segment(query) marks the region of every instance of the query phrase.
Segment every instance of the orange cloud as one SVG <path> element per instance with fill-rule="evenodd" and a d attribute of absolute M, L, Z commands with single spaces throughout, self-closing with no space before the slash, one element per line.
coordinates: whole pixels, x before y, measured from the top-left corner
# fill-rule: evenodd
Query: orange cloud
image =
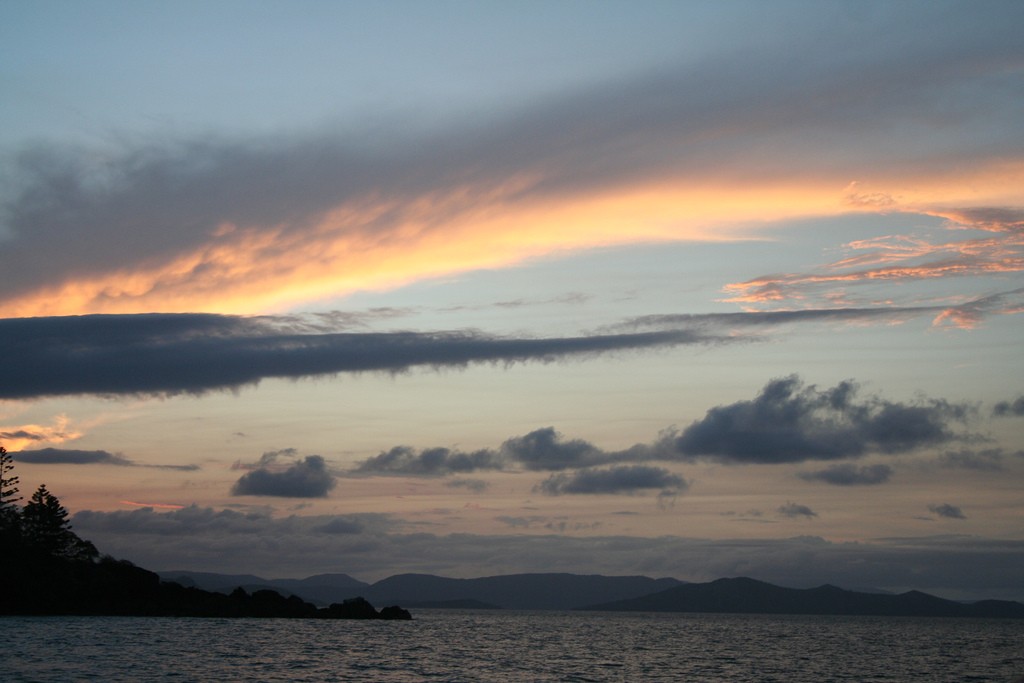
<path fill-rule="evenodd" d="M 126 505 L 143 508 L 166 509 L 182 509 L 186 506 L 176 504 L 154 503 L 144 503 L 126 500 L 121 500 L 120 503 Z"/>
<path fill-rule="evenodd" d="M 727 187 L 678 187 L 668 184 L 633 188 L 591 196 L 554 198 L 526 203 L 515 201 L 516 185 L 478 194 L 462 188 L 443 196 L 422 197 L 407 203 L 380 200 L 339 207 L 323 216 L 315 225 L 299 229 L 284 225 L 267 228 L 222 225 L 202 247 L 163 263 L 144 263 L 115 272 L 80 278 L 0 304 L 0 317 L 156 311 L 253 313 L 279 310 L 309 301 L 348 294 L 359 290 L 395 288 L 415 281 L 478 269 L 507 267 L 528 259 L 575 249 L 664 240 L 741 240 L 751 229 L 743 224 L 834 212 L 842 205 L 831 188 L 764 186 L 737 191 Z"/>
<path fill-rule="evenodd" d="M 973 229 L 996 233 L 993 237 L 937 242 L 908 235 L 893 235 L 855 241 L 844 245 L 845 249 L 858 253 L 823 266 L 818 272 L 769 275 L 722 287 L 729 296 L 724 302 L 759 304 L 806 299 L 814 288 L 816 296 L 845 299 L 845 293 L 826 292 L 822 294 L 816 290 L 824 285 L 886 281 L 907 281 L 1024 272 L 1024 209 L 1013 206 L 970 206 L 958 208 L 901 205 L 888 194 L 863 191 L 856 182 L 846 188 L 846 203 L 858 206 L 873 206 L 946 218 L 950 229 Z M 952 309 L 938 317 L 937 323 L 952 323 L 965 328 L 978 320 L 965 312 Z M 1006 194 L 1005 179 L 999 179 L 996 195 Z M 1013 196 L 1019 202 L 1021 198 L 1018 190 Z M 921 202 L 923 195 L 914 198 Z"/>
<path fill-rule="evenodd" d="M 657 241 L 715 241 L 749 239 L 776 221 L 891 208 L 883 197 L 898 197 L 903 210 L 938 197 L 960 200 L 964 206 L 1006 198 L 1012 180 L 1022 180 L 1021 168 L 1012 166 L 1009 180 L 1004 166 L 963 176 L 927 176 L 880 181 L 889 191 L 869 189 L 828 178 L 815 179 L 729 176 L 665 178 L 640 184 L 605 187 L 599 191 L 545 194 L 535 191 L 538 178 L 522 176 L 494 186 L 464 185 L 417 196 L 365 196 L 345 202 L 308 223 L 265 225 L 219 224 L 200 243 L 169 256 L 152 257 L 116 270 L 83 275 L 0 301 L 0 317 L 147 312 L 230 312 L 240 314 L 274 312 L 363 290 L 386 290 L 421 280 L 486 268 L 503 268 L 531 259 L 581 249 Z M 919 256 L 924 251 L 952 248 L 893 240 L 873 245 L 878 255 L 859 257 L 863 263 Z M 848 281 L 864 278 L 936 277 L 963 268 L 975 272 L 983 267 L 950 266 L 941 271 L 886 269 L 813 281 Z M 788 296 L 765 289 L 755 295 L 756 281 L 729 287 L 738 294 L 729 301 L 771 300 Z M 972 247 L 980 253 L 992 247 L 979 239 Z M 1007 257 L 1003 270 L 1017 269 L 1018 263 Z M 940 215 L 967 217 L 965 208 Z"/>
<path fill-rule="evenodd" d="M 11 452 L 37 448 L 46 445 L 58 444 L 77 439 L 82 436 L 82 432 L 69 427 L 70 420 L 64 415 L 55 416 L 52 425 L 27 424 L 12 426 L 0 426 L 0 443 Z"/>
<path fill-rule="evenodd" d="M 1005 315 L 1012 315 L 1024 313 L 1024 289 L 1020 289 L 965 302 L 942 311 L 933 321 L 933 327 L 953 327 L 961 329 L 972 329 L 978 326 L 985 317 L 992 314 Z"/>
<path fill-rule="evenodd" d="M 1007 258 L 999 261 L 965 262 L 950 261 L 916 266 L 896 266 L 832 275 L 799 275 L 791 274 L 758 278 L 741 283 L 728 284 L 723 289 L 728 292 L 738 292 L 735 296 L 724 300 L 731 302 L 753 302 L 775 301 L 787 298 L 800 298 L 798 294 L 787 289 L 805 285 L 810 285 L 885 280 L 918 280 L 957 276 L 1024 271 L 1024 258 Z"/>
<path fill-rule="evenodd" d="M 971 207 L 955 209 L 939 209 L 930 211 L 931 214 L 949 219 L 953 227 L 966 227 L 996 232 L 1009 232 L 1024 233 L 1024 208 L 990 207 Z"/>

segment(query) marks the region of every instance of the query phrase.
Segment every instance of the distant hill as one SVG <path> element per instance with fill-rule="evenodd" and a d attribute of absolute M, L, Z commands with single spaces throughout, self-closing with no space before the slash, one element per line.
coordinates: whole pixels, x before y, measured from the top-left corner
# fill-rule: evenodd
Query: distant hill
<path fill-rule="evenodd" d="M 185 586 L 193 586 L 204 590 L 228 594 L 239 586 L 249 592 L 265 589 L 273 590 L 284 595 L 296 595 L 315 604 L 325 606 L 364 594 L 364 589 L 370 585 L 345 574 L 321 574 L 302 579 L 268 579 L 248 574 L 223 574 L 182 570 L 157 572 L 164 581 L 173 581 Z"/>
<path fill-rule="evenodd" d="M 321 574 L 302 579 L 277 579 L 272 582 L 273 587 L 280 591 L 288 591 L 316 604 L 328 605 L 345 599 L 363 595 L 361 591 L 369 585 L 346 574 Z"/>
<path fill-rule="evenodd" d="M 372 585 L 362 593 L 370 601 L 402 604 L 462 600 L 474 600 L 508 609 L 537 610 L 562 610 L 585 606 L 601 600 L 619 600 L 637 597 L 681 585 L 680 581 L 669 578 L 655 579 L 643 576 L 621 576 L 579 575 L 564 573 L 538 573 L 497 576 L 466 579 L 456 579 L 424 574 L 403 574 L 389 577 Z"/>
<path fill-rule="evenodd" d="M 560 573 L 519 574 L 468 579 L 457 579 L 425 574 L 403 574 L 390 577 L 373 584 L 367 584 L 344 574 L 327 574 L 301 579 L 267 579 L 247 574 L 233 575 L 176 570 L 159 572 L 162 579 L 227 594 L 239 586 L 250 592 L 261 589 L 271 589 L 286 595 L 295 595 L 319 605 L 326 605 L 359 596 L 378 604 L 400 604 L 418 607 L 443 607 L 473 609 L 490 609 L 557 610 L 581 607 L 600 601 L 627 599 L 681 585 L 680 581 L 669 578 L 657 579 L 641 576 L 609 576 Z"/>
<path fill-rule="evenodd" d="M 187 587 L 195 587 L 205 590 L 228 593 L 236 587 L 247 585 L 264 585 L 265 580 L 257 576 L 249 574 L 223 574 L 204 572 L 183 571 L 157 572 L 162 580 L 173 581 Z"/>
<path fill-rule="evenodd" d="M 785 588 L 748 578 L 728 578 L 705 583 L 686 584 L 640 597 L 596 603 L 582 609 L 590 610 L 615 611 L 745 613 L 839 615 L 919 616 L 938 617 L 993 617 L 1024 618 L 1024 604 L 1008 601 L 988 600 L 967 604 L 943 599 L 917 591 L 912 591 L 896 595 L 863 593 L 846 590 L 829 585 L 808 589 Z"/>

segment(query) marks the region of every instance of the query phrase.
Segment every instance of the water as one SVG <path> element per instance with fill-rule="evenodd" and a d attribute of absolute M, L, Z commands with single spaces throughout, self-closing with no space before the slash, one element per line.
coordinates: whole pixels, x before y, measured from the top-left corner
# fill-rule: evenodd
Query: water
<path fill-rule="evenodd" d="M 794 616 L 418 610 L 413 621 L 356 621 L 79 617 L 0 617 L 2 632 L 0 679 L 11 682 L 128 681 L 425 681 L 454 682 L 585 681 L 817 683 L 836 681 L 867 683 L 926 681 L 930 683 L 1009 682 L 1024 674 L 1024 620 L 1004 620 Z"/>

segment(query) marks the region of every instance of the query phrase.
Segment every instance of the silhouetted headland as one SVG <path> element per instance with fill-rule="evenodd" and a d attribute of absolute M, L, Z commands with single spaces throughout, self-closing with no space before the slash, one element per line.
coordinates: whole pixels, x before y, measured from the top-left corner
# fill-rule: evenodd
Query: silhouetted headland
<path fill-rule="evenodd" d="M 249 592 L 239 587 L 225 594 L 162 580 L 158 574 L 135 566 L 129 562 L 101 555 L 93 544 L 76 536 L 67 520 L 68 512 L 43 484 L 23 507 L 18 506 L 18 477 L 9 476 L 13 463 L 5 449 L 0 446 L 0 615 L 69 615 L 296 618 L 342 619 L 411 619 L 409 612 L 395 605 L 377 611 L 364 597 L 354 597 L 320 608 L 295 595 L 284 596 L 273 590 L 262 589 Z"/>
<path fill-rule="evenodd" d="M 0 596 L 0 614 L 15 615 L 173 616 L 177 617 L 363 619 L 411 619 L 410 612 L 397 606 L 389 606 L 378 611 L 363 597 L 354 597 L 321 609 L 295 595 L 285 597 L 273 590 L 263 589 L 251 592 L 238 588 L 228 594 L 207 591 L 163 580 L 155 573 L 135 566 L 128 562 L 107 557 L 91 561 L 76 561 L 23 552 L 3 558 L 4 590 Z"/>

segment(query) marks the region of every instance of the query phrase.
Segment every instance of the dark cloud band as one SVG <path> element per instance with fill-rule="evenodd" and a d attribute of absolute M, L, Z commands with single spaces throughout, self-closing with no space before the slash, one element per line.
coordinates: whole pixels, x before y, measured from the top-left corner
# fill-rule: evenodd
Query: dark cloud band
<path fill-rule="evenodd" d="M 23 451 L 12 454 L 17 462 L 35 464 L 108 464 L 124 466 L 129 466 L 135 464 L 122 456 L 102 450 L 87 450 L 45 448 L 35 450 Z"/>
<path fill-rule="evenodd" d="M 510 363 L 584 357 L 603 353 L 705 343 L 724 343 L 726 339 L 683 330 L 554 338 L 505 338 L 473 332 L 314 333 L 298 334 L 280 329 L 272 318 L 249 318 L 208 314 L 142 314 L 56 317 L 0 320 L 0 398 L 16 399 L 81 394 L 105 395 L 128 394 L 169 395 L 233 389 L 271 377 L 294 378 L 367 371 L 401 372 L 414 367 L 459 367 L 474 363 Z"/>
<path fill-rule="evenodd" d="M 32 449 L 11 453 L 15 460 L 20 463 L 36 464 L 93 465 L 109 465 L 129 467 L 138 467 L 187 471 L 194 471 L 199 469 L 199 465 L 191 464 L 140 464 L 121 455 L 102 450 L 63 449 L 57 448 Z"/>
<path fill-rule="evenodd" d="M 688 485 L 683 478 L 662 468 L 638 465 L 601 469 L 587 468 L 571 473 L 560 472 L 551 476 L 536 486 L 535 490 L 550 495 L 575 494 L 617 494 L 656 489 L 677 493 L 686 489 Z"/>

